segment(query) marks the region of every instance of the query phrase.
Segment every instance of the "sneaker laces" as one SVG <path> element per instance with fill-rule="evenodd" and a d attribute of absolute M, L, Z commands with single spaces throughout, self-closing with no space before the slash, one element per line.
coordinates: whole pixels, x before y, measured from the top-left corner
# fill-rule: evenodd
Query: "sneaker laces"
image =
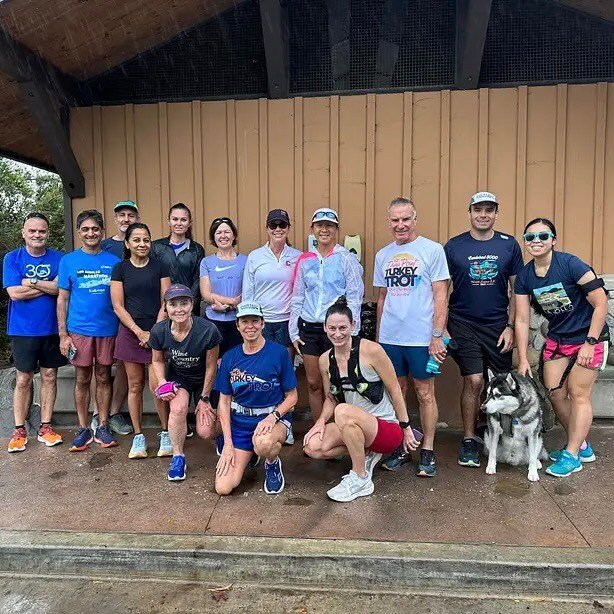
<path fill-rule="evenodd" d="M 20 428 L 15 428 L 13 432 L 12 439 L 19 438 L 24 438 L 28 435 L 27 434 L 25 427 L 18 427 Z"/>

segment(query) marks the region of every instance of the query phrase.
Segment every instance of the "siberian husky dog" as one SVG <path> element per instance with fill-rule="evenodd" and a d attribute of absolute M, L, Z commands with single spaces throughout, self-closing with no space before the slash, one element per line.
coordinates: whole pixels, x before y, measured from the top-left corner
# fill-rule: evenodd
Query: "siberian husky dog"
<path fill-rule="evenodd" d="M 513 465 L 528 464 L 528 481 L 539 481 L 538 469 L 542 467 L 540 460 L 545 460 L 549 457 L 543 445 L 542 434 L 542 420 L 544 408 L 547 401 L 543 391 L 532 378 L 519 375 L 516 371 L 502 374 L 495 374 L 488 369 L 489 379 L 485 403 L 481 407 L 487 414 L 487 430 L 484 438 L 485 450 L 488 454 L 486 474 L 495 474 L 497 461 Z"/>

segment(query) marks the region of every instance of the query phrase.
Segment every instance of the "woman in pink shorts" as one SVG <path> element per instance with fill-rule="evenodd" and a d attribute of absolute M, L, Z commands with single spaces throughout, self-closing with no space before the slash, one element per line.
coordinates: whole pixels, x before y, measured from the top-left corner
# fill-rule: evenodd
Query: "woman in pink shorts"
<path fill-rule="evenodd" d="M 532 375 L 527 358 L 528 334 L 531 306 L 548 320 L 549 329 L 542 355 L 544 384 L 550 392 L 550 399 L 559 419 L 567 434 L 567 442 L 563 448 L 549 453 L 553 463 L 545 471 L 554 477 L 565 477 L 582 469 L 582 463 L 595 461 L 594 452 L 586 440 L 592 421 L 591 391 L 599 370 L 604 368 L 608 353 L 609 332 L 605 320 L 607 312 L 607 297 L 602 280 L 598 278 L 592 268 L 574 255 L 554 250 L 557 235 L 555 225 L 549 219 L 539 218 L 527 223 L 523 236 L 526 250 L 533 258 L 519 273 L 515 281 L 516 311 L 515 328 L 519 359 L 518 373 Z"/>
<path fill-rule="evenodd" d="M 303 444 L 305 453 L 315 459 L 333 458 L 348 452 L 352 462 L 352 468 L 339 484 L 326 493 L 332 500 L 344 502 L 372 494 L 374 490 L 372 478 L 374 468 L 383 455 L 391 453 L 402 444 L 406 451 L 415 450 L 419 444 L 410 427 L 406 405 L 391 361 L 379 344 L 352 335 L 355 323 L 344 296 L 327 310 L 324 327 L 333 348 L 319 356 L 319 366 L 324 384 L 325 398 L 322 413 L 305 436 Z"/>

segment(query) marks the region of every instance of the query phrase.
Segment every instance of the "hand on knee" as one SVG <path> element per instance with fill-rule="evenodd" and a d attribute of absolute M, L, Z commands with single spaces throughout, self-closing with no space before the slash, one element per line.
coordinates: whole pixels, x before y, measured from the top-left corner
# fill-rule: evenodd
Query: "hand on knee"
<path fill-rule="evenodd" d="M 211 439 L 215 437 L 217 433 L 216 426 L 216 422 L 212 425 L 201 424 L 197 419 L 196 430 L 199 437 L 203 439 Z"/>

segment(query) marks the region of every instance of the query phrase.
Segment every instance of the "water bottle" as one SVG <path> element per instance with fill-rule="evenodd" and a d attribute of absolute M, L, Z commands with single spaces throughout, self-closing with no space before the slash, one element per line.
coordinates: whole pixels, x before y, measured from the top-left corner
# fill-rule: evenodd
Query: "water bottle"
<path fill-rule="evenodd" d="M 441 363 L 435 360 L 434 356 L 430 356 L 426 366 L 426 371 L 431 374 L 438 375 L 441 373 Z M 444 336 L 441 338 L 445 348 L 447 348 L 451 340 L 449 337 Z"/>

